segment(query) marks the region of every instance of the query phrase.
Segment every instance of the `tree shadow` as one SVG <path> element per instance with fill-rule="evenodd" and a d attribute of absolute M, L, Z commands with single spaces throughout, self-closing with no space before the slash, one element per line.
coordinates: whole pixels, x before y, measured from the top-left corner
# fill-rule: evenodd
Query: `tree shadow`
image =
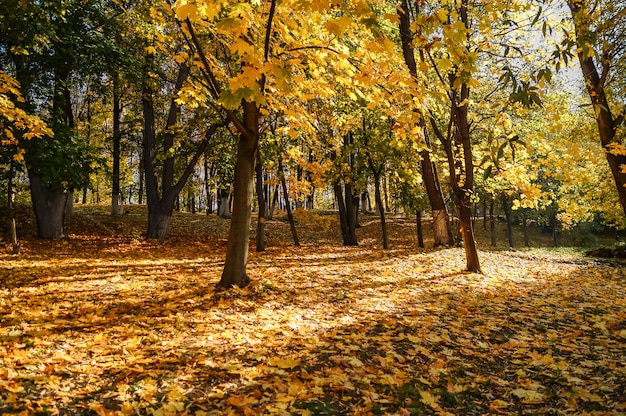
<path fill-rule="evenodd" d="M 571 408 L 573 399 L 582 410 L 617 411 L 626 383 L 626 374 L 620 369 L 624 344 L 619 335 L 624 328 L 626 289 L 616 273 L 605 274 L 592 264 L 564 263 L 560 258 L 544 258 L 541 265 L 533 259 L 499 253 L 485 255 L 485 275 L 461 273 L 462 250 L 451 249 L 434 253 L 382 252 L 361 248 L 329 249 L 313 252 L 308 248 L 252 255 L 250 269 L 254 282 L 249 288 L 214 293 L 221 265 L 217 257 L 200 257 L 196 252 L 166 256 L 155 246 L 147 250 L 154 260 L 135 259 L 121 264 L 119 256 L 106 255 L 84 275 L 88 256 L 41 268 L 49 279 L 32 278 L 2 291 L 3 315 L 0 342 L 6 357 L 0 372 L 0 413 L 10 413 L 46 405 L 62 414 L 101 414 L 131 406 L 133 413 L 146 414 L 171 405 L 191 413 L 293 413 L 307 409 L 315 414 L 396 413 L 402 407 L 415 414 L 435 414 L 421 392 L 428 392 L 441 408 L 456 414 L 489 414 L 496 399 L 508 404 L 502 411 L 514 414 L 526 411 L 544 412 L 549 407 Z M 541 400 L 513 394 L 515 389 L 539 392 Z M 44 258 L 33 258 L 35 265 L 24 263 L 21 272 L 28 275 Z M 71 395 L 61 394 L 71 384 Z M 6 365 L 14 372 L 3 376 Z M 588 273 L 597 273 L 595 283 Z"/>

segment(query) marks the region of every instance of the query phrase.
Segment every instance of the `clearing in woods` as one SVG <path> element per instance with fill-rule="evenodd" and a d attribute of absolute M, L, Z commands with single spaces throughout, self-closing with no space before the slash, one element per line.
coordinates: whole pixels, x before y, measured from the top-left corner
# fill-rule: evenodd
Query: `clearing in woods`
<path fill-rule="evenodd" d="M 282 220 L 268 221 L 267 252 L 252 253 L 248 270 L 253 283 L 244 289 L 216 292 L 224 257 L 228 221 L 213 216 L 176 214 L 172 221 L 169 241 L 144 241 L 145 210 L 135 207 L 119 221 L 107 216 L 108 207 L 81 207 L 68 219 L 68 239 L 56 242 L 24 238 L 20 257 L 0 253 L 0 414 L 154 415 L 299 414 L 305 415 L 554 414 L 620 415 L 626 412 L 626 270 L 624 263 L 585 258 L 576 251 L 540 249 L 481 251 L 484 274 L 461 273 L 464 262 L 462 249 L 420 250 L 415 247 L 415 222 L 398 218 L 390 219 L 391 251 L 379 248 L 379 225 L 373 216 L 361 217 L 360 247 L 341 248 L 335 217 L 308 217 L 298 225 L 303 246 L 291 247 L 288 225 Z M 21 229 L 28 230 L 33 219 L 22 218 Z M 488 239 L 478 247 L 488 248 Z"/>

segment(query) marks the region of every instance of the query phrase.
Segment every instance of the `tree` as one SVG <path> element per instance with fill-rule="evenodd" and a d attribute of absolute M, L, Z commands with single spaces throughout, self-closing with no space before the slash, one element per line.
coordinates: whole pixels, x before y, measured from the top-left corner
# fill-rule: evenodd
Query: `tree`
<path fill-rule="evenodd" d="M 156 119 L 153 99 L 154 89 L 147 66 L 143 88 L 142 101 L 144 120 L 143 163 L 144 161 L 146 194 L 149 214 L 148 223 L 147 238 L 160 239 L 165 239 L 169 222 L 172 215 L 175 201 L 191 175 L 201 155 L 203 155 L 211 139 L 219 127 L 218 123 L 211 124 L 204 133 L 204 137 L 199 140 L 191 157 L 187 160 L 181 175 L 175 181 L 175 158 L 176 154 L 175 141 L 177 137 L 176 130 L 181 108 L 175 97 L 181 90 L 190 72 L 190 68 L 183 63 L 178 70 L 177 79 L 173 88 L 174 95 L 170 101 L 167 119 L 162 136 L 161 158 L 164 160 L 161 175 L 161 187 L 158 183 L 157 172 L 157 146 Z M 149 66 L 154 57 L 149 56 L 147 60 Z"/>
<path fill-rule="evenodd" d="M 68 193 L 79 187 L 85 186 L 95 160 L 88 149 L 76 134 L 76 122 L 72 100 L 72 85 L 79 76 L 96 70 L 96 66 L 115 58 L 109 40 L 110 32 L 115 30 L 106 8 L 95 2 L 63 2 L 27 3 L 18 8 L 11 8 L 4 2 L 0 9 L 2 23 L 0 29 L 4 34 L 0 51 L 0 59 L 7 65 L 20 83 L 26 101 L 25 108 L 43 115 L 54 134 L 54 138 L 28 142 L 25 158 L 31 185 L 31 192 L 40 238 L 61 238 L 64 234 L 64 211 Z M 82 73 L 74 70 L 78 67 Z"/>
<path fill-rule="evenodd" d="M 425 117 L 419 113 L 421 110 L 416 108 L 416 114 L 418 114 L 418 120 L 417 124 L 420 126 L 425 146 L 421 153 L 421 172 L 424 184 L 431 207 L 435 237 L 434 242 L 435 247 L 440 246 L 446 246 L 450 244 L 450 233 L 448 227 L 449 220 L 446 206 L 440 184 L 438 171 L 435 164 L 431 159 L 431 147 Z M 412 22 L 410 13 L 413 12 L 413 22 L 420 12 L 419 7 L 416 2 L 417 9 L 410 8 L 408 0 L 402 0 L 398 8 L 400 35 L 404 59 L 410 73 L 415 82 L 419 82 L 417 63 L 414 48 L 415 46 L 414 37 L 422 35 L 414 33 L 411 29 Z"/>
<path fill-rule="evenodd" d="M 274 0 L 268 3 L 251 4 L 243 3 L 204 2 L 202 7 L 189 3 L 174 7 L 182 29 L 198 58 L 206 91 L 226 113 L 228 120 L 238 131 L 237 154 L 235 168 L 233 212 L 229 234 L 225 264 L 219 287 L 245 286 L 249 281 L 246 271 L 255 165 L 261 134 L 261 122 L 268 109 L 279 107 L 280 97 L 296 95 L 291 89 L 297 90 L 299 82 L 324 71 L 323 65 L 328 65 L 327 55 L 342 56 L 331 44 L 339 43 L 344 31 L 353 23 L 351 19 L 334 18 L 330 3 L 287 2 L 279 3 Z M 365 5 L 359 13 L 370 16 L 372 10 Z M 345 59 L 342 65 L 346 68 L 352 66 Z M 325 36 L 330 32 L 339 36 Z M 343 69 L 334 74 L 339 75 Z"/>
<path fill-rule="evenodd" d="M 592 105 L 602 146 L 616 186 L 621 206 L 626 216 L 626 150 L 620 128 L 624 120 L 624 109 L 622 105 L 611 102 L 611 86 L 607 84 L 611 79 L 612 69 L 624 68 L 620 62 L 625 57 L 622 43 L 626 29 L 626 7 L 622 2 L 574 0 L 568 0 L 567 4 L 570 10 L 575 30 L 575 39 L 565 39 L 575 50 L 584 79 L 586 88 Z"/>
<path fill-rule="evenodd" d="M 14 211 L 15 192 L 14 183 L 15 174 L 18 166 L 24 162 L 25 148 L 19 143 L 26 140 L 39 139 L 45 136 L 50 136 L 54 134 L 41 119 L 35 115 L 29 114 L 20 107 L 24 101 L 20 91 L 20 85 L 16 80 L 0 70 L 0 154 L 4 155 L 0 164 L 9 164 L 7 175 L 7 204 L 12 245 L 14 254 L 19 254 L 20 246 L 18 241 Z M 4 160 L 5 156 L 9 160 Z"/>

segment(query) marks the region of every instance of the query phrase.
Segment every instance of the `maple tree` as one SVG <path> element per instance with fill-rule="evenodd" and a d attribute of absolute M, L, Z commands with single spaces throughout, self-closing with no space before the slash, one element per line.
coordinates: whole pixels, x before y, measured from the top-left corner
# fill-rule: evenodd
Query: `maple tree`
<path fill-rule="evenodd" d="M 438 171 L 436 165 L 431 159 L 431 145 L 424 115 L 419 115 L 419 123 L 426 147 L 421 154 L 421 172 L 424 184 L 430 204 L 432 215 L 435 220 L 434 225 L 437 237 L 435 240 L 435 246 L 445 246 L 451 243 L 451 234 L 449 228 L 449 218 L 440 183 Z M 399 21 L 399 25 L 404 59 L 411 75 L 417 83 L 419 81 L 417 62 L 414 49 L 416 43 L 414 37 L 422 35 L 411 30 L 412 23 L 411 14 L 413 15 L 413 21 L 419 18 L 420 12 L 419 7 L 415 9 L 409 6 L 409 1 L 402 1 L 398 7 Z"/>
<path fill-rule="evenodd" d="M 626 12 L 622 4 L 611 2 L 602 2 L 598 4 L 581 0 L 567 1 L 570 10 L 575 32 L 572 38 L 567 39 L 572 47 L 576 47 L 575 54 L 578 59 L 588 94 L 592 103 L 601 142 L 616 185 L 621 205 L 626 216 L 626 150 L 624 146 L 621 128 L 624 117 L 624 110 L 623 105 L 611 103 L 611 87 L 607 83 L 610 77 L 613 67 L 620 68 L 618 63 L 623 57 L 623 51 L 619 43 L 624 33 Z"/>

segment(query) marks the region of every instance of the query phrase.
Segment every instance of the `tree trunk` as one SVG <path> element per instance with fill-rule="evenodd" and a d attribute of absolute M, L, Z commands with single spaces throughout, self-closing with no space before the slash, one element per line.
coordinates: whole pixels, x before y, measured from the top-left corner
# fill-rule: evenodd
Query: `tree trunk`
<path fill-rule="evenodd" d="M 220 126 L 216 124 L 210 126 L 205 134 L 205 138 L 198 146 L 192 157 L 187 163 L 183 172 L 178 181 L 174 181 L 175 163 L 174 157 L 170 151 L 174 144 L 174 136 L 173 129 L 176 124 L 180 109 L 174 97 L 171 100 L 168 115 L 163 134 L 162 154 L 167 155 L 163 163 L 161 186 L 159 190 L 157 175 L 157 170 L 155 118 L 153 103 L 153 91 L 147 80 L 143 86 L 142 103 L 144 119 L 143 146 L 143 160 L 145 175 L 145 182 L 149 219 L 147 238 L 156 238 L 161 239 L 165 238 L 167 226 L 170 222 L 162 219 L 163 215 L 171 216 L 174 203 L 178 211 L 180 207 L 180 194 L 187 181 L 191 176 L 200 157 L 205 151 L 211 138 Z M 179 71 L 174 90 L 179 92 L 190 71 L 189 67 L 183 66 Z M 146 79 L 150 78 L 146 74 Z"/>
<path fill-rule="evenodd" d="M 188 192 L 188 208 L 191 213 L 194 214 L 196 213 L 195 195 L 193 191 L 191 186 L 190 185 Z"/>
<path fill-rule="evenodd" d="M 279 173 L 281 180 L 283 191 L 285 206 L 288 218 L 288 221 L 290 225 L 290 229 L 294 243 L 294 245 L 298 246 L 300 245 L 294 218 L 292 213 L 289 199 L 287 186 L 282 163 L 282 158 L 279 161 Z"/>
<path fill-rule="evenodd" d="M 483 230 L 486 231 L 487 229 L 487 200 L 484 198 L 482 198 L 482 202 L 483 226 Z"/>
<path fill-rule="evenodd" d="M 472 221 L 471 202 L 470 197 L 464 193 L 456 195 L 459 200 L 459 216 L 461 233 L 463 238 L 466 258 L 466 267 L 467 271 L 477 273 L 481 272 L 480 264 L 473 232 Z"/>
<path fill-rule="evenodd" d="M 343 246 L 357 246 L 358 244 L 356 233 L 356 229 L 353 222 L 350 219 L 351 215 L 349 211 L 349 208 L 346 203 L 349 198 L 350 202 L 352 198 L 347 196 L 344 199 L 343 191 L 340 183 L 336 182 L 334 186 L 335 199 L 337 203 L 343 242 Z"/>
<path fill-rule="evenodd" d="M 490 226 L 491 246 L 496 247 L 497 245 L 496 226 L 494 212 L 495 204 L 493 196 L 492 196 L 490 200 L 489 211 Z"/>
<path fill-rule="evenodd" d="M 577 55 L 590 99 L 593 105 L 601 142 L 608 163 L 613 176 L 624 215 L 626 216 L 626 170 L 620 168 L 626 164 L 626 155 L 613 153 L 611 146 L 615 144 L 620 144 L 620 139 L 615 137 L 617 132 L 624 120 L 623 112 L 616 117 L 612 113 L 605 89 L 606 79 L 613 79 L 608 74 L 613 65 L 608 56 L 609 61 L 603 64 L 603 72 L 599 73 L 592 55 L 585 51 L 589 49 L 583 44 L 579 44 Z M 589 12 L 585 7 L 585 2 L 569 0 L 568 4 L 570 8 L 578 41 L 580 43 L 596 37 L 589 16 Z"/>
<path fill-rule="evenodd" d="M 526 247 L 530 247 L 529 239 L 528 226 L 527 222 L 528 222 L 526 209 L 524 209 L 523 214 L 523 230 L 524 246 Z"/>
<path fill-rule="evenodd" d="M 472 226 L 471 201 L 474 184 L 474 171 L 473 156 L 468 113 L 470 90 L 469 86 L 464 82 L 458 87 L 462 70 L 448 72 L 449 80 L 450 116 L 449 125 L 455 128 L 448 128 L 448 134 L 446 138 L 437 125 L 435 120 L 431 118 L 431 124 L 435 133 L 444 147 L 450 174 L 450 182 L 458 203 L 460 227 L 465 250 L 467 271 L 479 273 L 481 270 Z M 468 30 L 470 23 L 468 13 L 468 0 L 460 0 L 456 4 L 460 21 Z M 469 48 L 469 30 L 468 32 L 465 47 L 467 53 Z"/>
<path fill-rule="evenodd" d="M 71 192 L 69 192 L 67 196 L 65 210 L 65 214 L 73 214 L 74 210 L 74 202 L 73 195 L 74 197 L 73 191 Z"/>
<path fill-rule="evenodd" d="M 218 215 L 220 218 L 229 219 L 231 218 L 230 201 L 230 193 L 226 190 L 218 189 Z"/>
<path fill-rule="evenodd" d="M 360 198 L 361 198 L 360 205 L 361 210 L 364 214 L 368 212 L 368 205 L 367 203 L 368 199 L 368 195 L 367 191 L 363 191 L 365 192 L 362 192 Z M 381 198 L 381 203 L 382 201 L 382 196 Z"/>
<path fill-rule="evenodd" d="M 209 180 L 210 174 L 206 152 L 203 158 L 204 180 L 204 185 L 206 197 L 206 214 L 208 215 L 213 213 L 212 195 L 211 188 Z"/>
<path fill-rule="evenodd" d="M 419 248 L 423 248 L 425 247 L 424 242 L 423 230 L 422 219 L 422 211 L 418 209 L 417 211 L 416 209 L 416 222 L 417 230 L 418 246 Z"/>
<path fill-rule="evenodd" d="M 344 185 L 344 195 L 345 199 L 344 201 L 346 209 L 346 220 L 348 233 L 347 236 L 348 237 L 346 241 L 344 241 L 344 245 L 353 246 L 358 245 L 356 234 L 357 222 L 357 215 L 358 211 L 355 205 L 355 200 L 354 198 L 352 184 L 348 183 Z"/>
<path fill-rule="evenodd" d="M 123 208 L 120 206 L 122 202 L 120 196 L 120 178 L 121 136 L 120 126 L 121 116 L 119 89 L 119 79 L 115 74 L 113 85 L 113 154 L 112 183 L 112 193 L 111 216 L 114 217 L 120 216 L 123 212 Z"/>
<path fill-rule="evenodd" d="M 279 186 L 277 183 L 274 188 L 271 205 L 269 205 L 268 216 L 267 214 L 268 219 L 272 219 L 273 218 L 273 214 L 275 210 L 278 201 L 279 191 Z"/>
<path fill-rule="evenodd" d="M 383 208 L 386 212 L 390 212 L 389 204 L 388 187 L 387 178 L 385 174 L 382 179 L 383 190 L 384 198 L 384 207 L 381 207 L 382 210 Z"/>
<path fill-rule="evenodd" d="M 383 241 L 383 249 L 389 249 L 389 242 L 386 221 L 385 214 L 383 210 L 379 210 L 381 225 Z M 375 187 L 375 199 L 377 205 L 382 206 L 382 199 L 380 187 L 380 172 L 376 173 L 375 171 L 374 175 Z"/>
<path fill-rule="evenodd" d="M 20 244 L 17 237 L 16 221 L 15 216 L 15 200 L 16 192 L 13 184 L 15 172 L 15 163 L 12 159 L 10 162 L 9 173 L 7 188 L 7 202 L 9 222 L 11 242 L 12 246 L 12 252 L 15 256 L 20 253 Z"/>
<path fill-rule="evenodd" d="M 229 232 L 224 269 L 220 281 L 217 286 L 221 288 L 229 288 L 235 286 L 244 287 L 251 281 L 246 272 L 248 258 L 252 203 L 254 183 L 255 165 L 258 150 L 259 134 L 258 130 L 259 116 L 259 109 L 256 104 L 243 101 L 243 122 L 246 132 L 241 132 L 239 136 L 235 169 L 233 213 Z"/>
<path fill-rule="evenodd" d="M 266 209 L 263 181 L 263 167 L 259 156 L 257 157 L 256 174 L 256 189 L 258 205 L 258 213 L 256 235 L 256 251 L 261 252 L 265 250 L 265 231 Z"/>
<path fill-rule="evenodd" d="M 147 238 L 152 239 L 165 240 L 169 223 L 172 213 L 170 209 L 170 212 L 149 212 L 148 219 L 148 223 Z"/>
<path fill-rule="evenodd" d="M 553 242 L 553 246 L 555 247 L 559 247 L 560 245 L 560 241 L 559 222 L 556 210 L 551 214 L 550 219 L 550 223 L 552 231 Z"/>
<path fill-rule="evenodd" d="M 448 226 L 448 214 L 440 185 L 436 167 L 430 157 L 430 145 L 424 118 L 420 115 L 419 124 L 424 134 L 424 138 L 427 148 L 420 153 L 421 157 L 422 178 L 424 183 L 431 208 L 433 217 L 434 243 L 434 247 L 447 246 L 451 244 Z M 408 68 L 410 75 L 418 82 L 417 64 L 413 47 L 413 33 L 411 29 L 411 18 L 409 14 L 409 4 L 408 0 L 401 0 L 398 9 L 399 21 L 399 25 L 404 61 Z"/>
<path fill-rule="evenodd" d="M 65 237 L 64 228 L 65 211 L 68 194 L 60 189 L 51 189 L 42 183 L 39 175 L 33 172 L 29 171 L 31 195 L 35 214 L 39 237 L 45 239 L 57 239 Z"/>
<path fill-rule="evenodd" d="M 143 204 L 144 194 L 144 170 L 143 157 L 140 158 L 139 169 L 139 176 L 138 197 L 138 204 Z"/>
<path fill-rule="evenodd" d="M 506 225 L 506 232 L 508 240 L 509 247 L 514 248 L 513 224 L 512 215 L 512 211 L 509 197 L 506 195 L 502 195 L 502 204 L 505 215 Z"/>
<path fill-rule="evenodd" d="M 357 195 L 353 195 L 351 203 L 352 205 L 353 219 L 355 226 L 355 228 L 360 228 L 361 226 L 359 222 L 359 215 L 360 197 Z"/>

